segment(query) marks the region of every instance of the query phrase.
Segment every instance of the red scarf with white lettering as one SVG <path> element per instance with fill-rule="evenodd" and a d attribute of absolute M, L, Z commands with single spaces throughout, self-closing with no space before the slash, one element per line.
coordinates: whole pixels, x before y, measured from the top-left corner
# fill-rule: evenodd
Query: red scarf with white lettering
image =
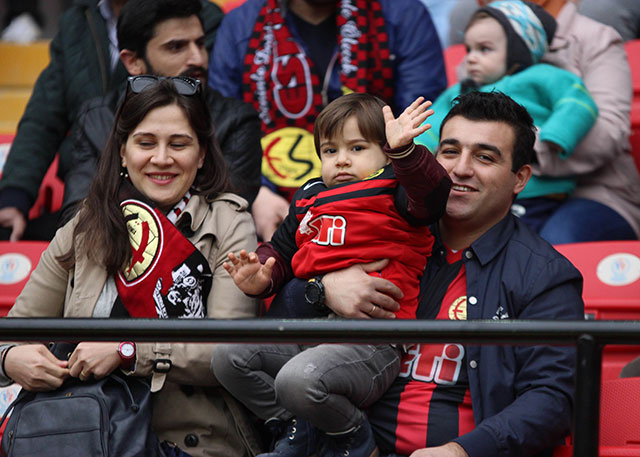
<path fill-rule="evenodd" d="M 178 318 L 206 318 L 206 304 L 212 282 L 212 273 L 207 260 L 200 252 L 173 224 L 186 205 L 189 197 L 189 192 L 166 216 L 151 202 L 138 192 L 128 180 L 123 180 L 119 193 L 122 210 L 124 214 L 132 250 L 132 261 L 120 271 L 115 279 L 118 295 L 111 312 L 111 317 Z"/>
<path fill-rule="evenodd" d="M 244 61 L 243 82 L 243 99 L 255 107 L 261 118 L 263 136 L 287 127 L 296 127 L 312 133 L 314 120 L 328 100 L 323 100 L 321 81 L 314 64 L 301 47 L 294 39 L 283 17 L 278 0 L 265 0 L 255 25 Z M 338 56 L 343 92 L 366 92 L 377 96 L 390 104 L 393 94 L 392 71 L 388 39 L 381 7 L 378 0 L 341 0 L 337 10 L 338 42 Z M 263 174 L 278 185 L 283 184 L 287 187 L 297 187 L 310 178 L 319 174 L 310 174 L 306 168 L 283 166 L 282 162 L 317 163 L 313 146 L 301 154 L 294 148 L 299 144 L 285 145 L 289 157 L 278 155 L 270 160 L 269 149 L 276 144 L 263 144 L 264 153 Z M 265 167 L 272 167 L 271 173 L 265 171 Z"/>

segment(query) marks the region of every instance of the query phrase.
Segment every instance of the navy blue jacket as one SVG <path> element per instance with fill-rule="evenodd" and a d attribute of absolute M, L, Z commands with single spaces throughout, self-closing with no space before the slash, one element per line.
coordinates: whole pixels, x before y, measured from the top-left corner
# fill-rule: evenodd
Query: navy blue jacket
<path fill-rule="evenodd" d="M 479 346 L 467 346 L 467 367 L 476 429 L 454 440 L 464 447 L 470 457 L 552 455 L 551 449 L 569 434 L 573 412 L 575 346 L 537 346 L 483 345 Z M 570 262 L 517 218 L 509 214 L 463 252 L 467 284 L 467 319 L 584 320 L 584 305 L 582 299 L 582 276 Z M 447 262 L 437 226 L 432 228 L 436 241 L 422 283 L 427 284 Z M 439 307 L 440 303 L 425 297 L 421 300 L 420 308 Z"/>
<path fill-rule="evenodd" d="M 447 86 L 446 75 L 442 51 L 435 27 L 426 8 L 418 0 L 380 0 L 389 39 L 389 48 L 393 57 L 394 95 L 393 110 L 398 112 L 405 108 L 419 96 L 423 96 L 429 100 L 434 100 Z M 264 0 L 247 0 L 244 4 L 230 11 L 223 19 L 210 60 L 209 85 L 227 96 L 242 99 L 242 73 L 249 40 L 259 13 L 264 4 Z M 328 102 L 342 94 L 338 64 L 334 67 L 327 92 Z M 292 20 L 289 15 L 285 20 L 295 39 L 308 55 L 308 50 L 297 34 Z"/>

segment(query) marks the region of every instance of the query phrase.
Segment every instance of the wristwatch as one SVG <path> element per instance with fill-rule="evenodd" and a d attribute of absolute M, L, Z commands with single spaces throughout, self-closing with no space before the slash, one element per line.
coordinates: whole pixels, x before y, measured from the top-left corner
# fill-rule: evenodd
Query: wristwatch
<path fill-rule="evenodd" d="M 317 276 L 308 280 L 305 286 L 304 294 L 306 302 L 314 307 L 316 311 L 325 315 L 329 313 L 330 309 L 325 304 L 325 289 L 322 281 L 323 275 Z"/>
<path fill-rule="evenodd" d="M 121 342 L 118 348 L 118 353 L 120 357 L 121 361 L 121 368 L 125 370 L 130 371 L 135 366 L 136 356 L 136 346 L 134 342 Z"/>

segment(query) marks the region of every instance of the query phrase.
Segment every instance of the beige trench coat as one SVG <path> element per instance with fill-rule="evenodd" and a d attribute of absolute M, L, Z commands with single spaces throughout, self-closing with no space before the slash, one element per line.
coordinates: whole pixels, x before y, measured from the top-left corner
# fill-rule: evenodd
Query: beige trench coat
<path fill-rule="evenodd" d="M 153 382 L 163 386 L 154 396 L 153 426 L 160 439 L 172 441 L 194 456 L 239 457 L 254 455 L 259 451 L 257 437 L 243 408 L 219 385 L 210 368 L 213 344 L 143 343 L 137 345 L 137 363 L 134 375 L 151 376 L 154 359 L 167 358 L 172 361 L 172 367 L 165 379 L 156 374 Z M 257 301 L 246 296 L 238 289 L 222 266 L 228 252 L 244 249 L 254 251 L 257 244 L 254 225 L 245 200 L 233 194 L 222 194 L 209 203 L 201 196 L 193 196 L 177 222 L 178 226 L 189 215 L 191 219 L 190 227 L 193 232 L 190 240 L 208 260 L 214 273 L 212 288 L 207 301 L 208 317 L 220 319 L 231 318 L 248 318 L 257 316 Z M 9 314 L 10 317 L 91 317 L 107 277 L 106 270 L 85 256 L 76 256 L 75 268 L 68 272 L 56 261 L 56 257 L 68 251 L 71 245 L 75 219 L 58 231 Z M 185 440 L 188 435 L 187 441 L 199 443 L 194 447 L 186 447 Z"/>

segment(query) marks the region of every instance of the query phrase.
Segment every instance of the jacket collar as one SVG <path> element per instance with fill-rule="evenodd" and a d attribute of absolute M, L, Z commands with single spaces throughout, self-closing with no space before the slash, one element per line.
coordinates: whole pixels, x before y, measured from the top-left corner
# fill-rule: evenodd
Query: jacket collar
<path fill-rule="evenodd" d="M 515 217 L 510 212 L 506 216 L 492 227 L 467 248 L 473 252 L 481 265 L 483 266 L 491 262 L 502 250 L 507 244 L 511 238 L 515 230 L 516 224 Z M 444 246 L 440 230 L 440 224 L 437 223 L 432 225 L 432 231 L 435 235 L 436 240 L 436 244 L 433 249 L 434 252 Z"/>
<path fill-rule="evenodd" d="M 192 195 L 183 211 L 178 218 L 176 225 L 179 227 L 189 221 L 189 228 L 191 232 L 196 232 L 203 223 L 209 210 L 209 204 L 203 204 L 204 197 L 198 194 L 192 194 Z"/>

